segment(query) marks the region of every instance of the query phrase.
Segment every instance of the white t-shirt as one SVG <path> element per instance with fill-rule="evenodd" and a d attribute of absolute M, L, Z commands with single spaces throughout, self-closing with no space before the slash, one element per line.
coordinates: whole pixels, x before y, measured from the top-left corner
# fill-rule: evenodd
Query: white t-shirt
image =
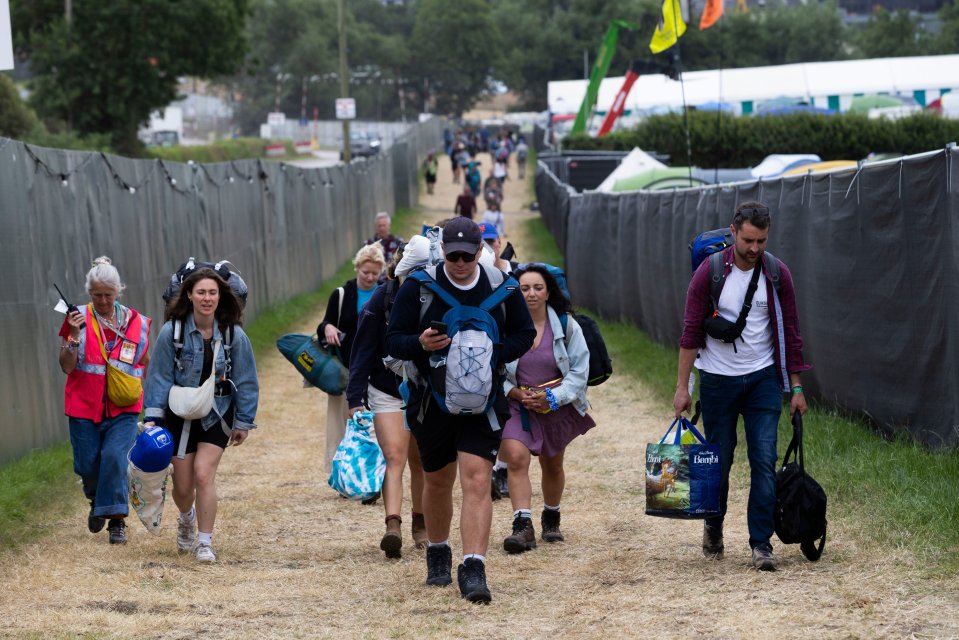
<path fill-rule="evenodd" d="M 722 375 L 746 375 L 774 364 L 774 346 L 770 323 L 765 274 L 760 274 L 758 285 L 741 339 L 737 339 L 734 346 L 707 336 L 705 345 L 694 365 L 702 371 Z M 743 272 L 735 264 L 726 278 L 719 301 L 719 314 L 734 323 L 742 308 L 749 282 L 752 276 L 752 269 Z"/>
<path fill-rule="evenodd" d="M 476 269 L 473 279 L 468 283 L 464 285 L 457 283 L 450 275 L 444 264 L 444 272 L 451 285 L 460 290 L 465 291 L 470 290 L 477 285 L 480 277 L 480 268 Z"/>
<path fill-rule="evenodd" d="M 506 235 L 505 228 L 505 220 L 503 212 L 489 209 L 484 211 L 483 216 L 482 223 L 486 224 L 486 223 L 494 225 L 498 233 L 501 238 Z"/>

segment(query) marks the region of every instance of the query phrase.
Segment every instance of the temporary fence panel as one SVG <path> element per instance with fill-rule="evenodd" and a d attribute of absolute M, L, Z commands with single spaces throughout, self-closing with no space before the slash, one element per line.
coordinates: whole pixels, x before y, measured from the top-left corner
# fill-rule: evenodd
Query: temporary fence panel
<path fill-rule="evenodd" d="M 613 194 L 574 194 L 541 163 L 536 176 L 537 199 L 544 218 L 566 259 L 566 271 L 575 303 L 596 309 L 603 317 L 631 321 L 660 343 L 678 345 L 690 272 L 688 244 L 698 232 L 729 225 L 737 203 L 756 199 L 770 206 L 772 221 L 767 249 L 787 263 L 795 283 L 805 358 L 814 368 L 803 375 L 803 386 L 817 399 L 864 416 L 887 432 L 907 434 L 932 448 L 959 446 L 959 256 L 959 169 L 955 147 L 849 171 L 702 188 Z"/>
<path fill-rule="evenodd" d="M 65 377 L 57 365 L 60 341 L 56 335 L 65 316 L 53 311 L 57 284 L 74 305 L 88 303 L 83 281 L 94 257 L 109 255 L 126 286 L 120 301 L 153 318 L 155 338 L 163 319 L 162 293 L 173 270 L 189 257 L 232 260 L 250 287 L 245 320 L 269 306 L 317 288 L 373 234 L 375 213 L 395 210 L 397 188 L 405 201 L 416 202 L 419 162 L 442 141 L 442 121 L 437 119 L 412 126 L 401 153 L 385 152 L 372 159 L 321 169 L 304 169 L 282 163 L 249 160 L 205 165 L 129 159 L 97 153 L 44 149 L 0 137 L 0 218 L 5 232 L 0 237 L 0 263 L 5 277 L 0 282 L 0 318 L 4 323 L 0 346 L 5 356 L 0 375 L 0 464 L 69 436 L 62 403 Z"/>

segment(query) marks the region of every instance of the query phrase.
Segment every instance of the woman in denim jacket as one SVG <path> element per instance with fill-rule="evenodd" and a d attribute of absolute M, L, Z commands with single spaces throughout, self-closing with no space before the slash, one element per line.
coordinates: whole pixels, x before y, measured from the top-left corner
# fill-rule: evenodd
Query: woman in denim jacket
<path fill-rule="evenodd" d="M 596 425 L 587 412 L 589 408 L 586 394 L 589 365 L 589 352 L 581 329 L 570 313 L 571 305 L 560 289 L 555 279 L 545 267 L 533 264 L 515 273 L 537 332 L 532 348 L 520 358 L 506 365 L 507 375 L 503 388 L 510 400 L 511 415 L 504 428 L 500 456 L 507 464 L 509 496 L 514 510 L 513 533 L 504 540 L 504 549 L 510 553 L 519 553 L 536 547 L 535 534 L 531 517 L 532 490 L 529 469 L 532 454 L 538 456 L 542 473 L 543 510 L 541 515 L 542 539 L 546 542 L 558 542 L 564 539 L 560 529 L 560 502 L 565 485 L 564 454 L 569 443 Z"/>
<path fill-rule="evenodd" d="M 173 435 L 176 454 L 173 459 L 173 498 L 179 510 L 177 545 L 180 552 L 192 552 L 199 562 L 215 562 L 216 557 L 212 547 L 212 535 L 217 509 L 215 478 L 218 465 L 228 444 L 241 445 L 254 427 L 259 388 L 255 362 L 250 341 L 241 327 L 242 305 L 225 280 L 211 269 L 199 269 L 187 278 L 166 311 L 166 321 L 159 334 L 153 351 L 145 388 L 145 425 L 163 424 Z M 200 420 L 185 420 L 168 409 L 168 398 L 172 386 L 198 387 L 211 375 L 215 375 L 214 408 Z M 174 341 L 174 327 L 177 322 L 182 326 L 182 349 L 178 353 Z M 232 341 L 225 338 L 232 332 Z"/>

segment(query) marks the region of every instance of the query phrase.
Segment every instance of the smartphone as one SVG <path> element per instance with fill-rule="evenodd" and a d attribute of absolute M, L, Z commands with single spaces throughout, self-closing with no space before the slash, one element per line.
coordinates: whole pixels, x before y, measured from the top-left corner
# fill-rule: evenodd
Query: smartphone
<path fill-rule="evenodd" d="M 446 334 L 447 330 L 447 324 L 443 322 L 439 321 L 431 321 L 430 328 L 437 332 L 439 334 Z"/>

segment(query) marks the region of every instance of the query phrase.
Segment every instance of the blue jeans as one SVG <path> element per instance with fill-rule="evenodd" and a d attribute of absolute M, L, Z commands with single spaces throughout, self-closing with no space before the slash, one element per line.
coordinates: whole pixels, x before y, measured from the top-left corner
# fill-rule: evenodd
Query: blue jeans
<path fill-rule="evenodd" d="M 782 408 L 782 391 L 773 365 L 746 375 L 728 376 L 701 372 L 700 396 L 705 437 L 709 443 L 720 444 L 722 477 L 720 492 L 721 517 L 707 519 L 706 523 L 712 526 L 721 526 L 726 513 L 730 472 L 737 443 L 737 424 L 739 415 L 743 415 L 750 468 L 750 486 L 747 513 L 750 546 L 767 545 L 774 531 L 774 514 L 776 499 L 776 472 L 778 423 Z"/>
<path fill-rule="evenodd" d="M 84 495 L 94 503 L 93 515 L 103 517 L 129 514 L 129 493 L 127 467 L 127 455 L 136 440 L 138 413 L 123 413 L 98 423 L 86 419 L 69 418 L 70 438 L 73 451 L 74 471 L 81 478 Z"/>

